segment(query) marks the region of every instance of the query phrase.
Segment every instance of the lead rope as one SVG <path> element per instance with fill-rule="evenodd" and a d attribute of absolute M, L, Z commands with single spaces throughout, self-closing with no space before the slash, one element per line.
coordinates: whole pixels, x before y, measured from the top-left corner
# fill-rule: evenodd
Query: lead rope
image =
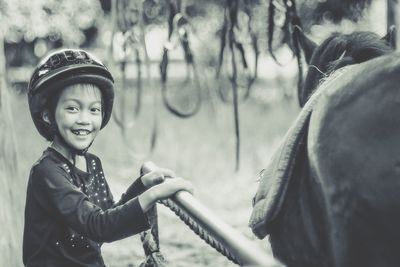
<path fill-rule="evenodd" d="M 141 237 L 142 244 L 146 257 L 145 261 L 139 265 L 141 267 L 162 267 L 166 266 L 166 262 L 160 250 L 159 240 L 158 227 L 158 219 L 157 208 L 155 204 L 146 214 L 150 225 L 150 230 L 145 231 L 140 234 L 140 239 Z"/>
<path fill-rule="evenodd" d="M 216 250 L 228 259 L 237 264 L 240 265 L 240 262 L 238 258 L 221 243 L 217 240 L 211 236 L 209 232 L 198 224 L 189 214 L 182 209 L 170 199 L 165 199 L 158 202 L 162 204 L 167 207 L 175 213 L 190 229 L 210 246 Z"/>
<path fill-rule="evenodd" d="M 145 261 L 139 267 L 165 267 L 167 262 L 160 251 L 158 228 L 158 218 L 156 205 L 146 213 L 150 226 L 150 230 L 145 231 L 140 234 L 142 244 L 146 257 Z M 202 227 L 186 212 L 182 209 L 170 199 L 159 200 L 158 202 L 169 208 L 172 211 L 198 236 L 213 248 L 228 259 L 236 264 L 240 265 L 240 260 L 220 242 L 213 237 L 207 230 Z"/>

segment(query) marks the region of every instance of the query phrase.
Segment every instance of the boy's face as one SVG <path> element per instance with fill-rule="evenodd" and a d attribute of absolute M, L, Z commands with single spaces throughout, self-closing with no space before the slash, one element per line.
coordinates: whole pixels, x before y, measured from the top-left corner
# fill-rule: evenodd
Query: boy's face
<path fill-rule="evenodd" d="M 95 86 L 77 84 L 66 88 L 61 92 L 55 111 L 55 119 L 60 135 L 68 145 L 78 150 L 82 150 L 88 147 L 94 139 L 100 130 L 102 122 L 102 112 L 101 91 Z"/>

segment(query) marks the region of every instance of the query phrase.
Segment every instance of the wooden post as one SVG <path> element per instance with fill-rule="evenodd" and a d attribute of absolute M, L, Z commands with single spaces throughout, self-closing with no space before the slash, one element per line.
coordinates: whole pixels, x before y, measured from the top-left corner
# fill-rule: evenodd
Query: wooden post
<path fill-rule="evenodd" d="M 241 233 L 223 221 L 199 201 L 191 194 L 185 191 L 179 191 L 170 199 L 174 202 L 182 209 L 203 228 L 207 230 L 212 236 L 222 244 L 237 258 L 238 258 L 242 266 L 268 266 L 272 263 L 276 263 L 276 261 L 262 250 L 253 242 L 247 238 Z M 158 168 L 153 162 L 146 162 L 142 168 L 142 173 L 147 173 Z"/>
<path fill-rule="evenodd" d="M 267 255 L 265 251 L 261 250 L 257 245 L 246 237 L 241 233 L 222 220 L 193 196 L 189 193 L 185 191 L 180 191 L 172 197 L 173 201 L 193 218 L 196 222 L 210 233 L 216 239 L 221 243 L 234 255 L 239 259 L 241 266 L 267 266 L 274 262 L 271 256 Z"/>

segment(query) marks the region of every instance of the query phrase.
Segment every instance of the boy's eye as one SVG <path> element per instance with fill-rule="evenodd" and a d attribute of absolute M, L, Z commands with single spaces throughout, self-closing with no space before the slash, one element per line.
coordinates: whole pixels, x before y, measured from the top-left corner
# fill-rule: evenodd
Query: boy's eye
<path fill-rule="evenodd" d="M 67 109 L 69 111 L 74 111 L 72 112 L 78 111 L 78 108 L 74 106 L 67 106 L 66 110 Z"/>
<path fill-rule="evenodd" d="M 100 113 L 101 112 L 101 108 L 97 107 L 93 107 L 92 109 L 91 107 L 91 112 L 96 113 Z"/>

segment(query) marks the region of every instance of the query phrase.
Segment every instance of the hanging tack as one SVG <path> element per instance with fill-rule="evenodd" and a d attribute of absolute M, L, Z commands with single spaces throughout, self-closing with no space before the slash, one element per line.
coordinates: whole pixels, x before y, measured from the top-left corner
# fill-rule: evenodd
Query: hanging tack
<path fill-rule="evenodd" d="M 161 62 L 160 63 L 160 70 L 162 94 L 163 105 L 173 114 L 181 118 L 188 118 L 193 116 L 199 112 L 202 100 L 201 87 L 198 71 L 190 45 L 190 39 L 189 37 L 190 33 L 189 28 L 190 23 L 188 18 L 184 14 L 185 10 L 183 8 L 184 4 L 180 1 L 168 0 L 169 7 L 168 30 L 168 41 L 165 43 Z M 187 75 L 184 81 L 180 83 L 177 87 L 179 90 L 179 94 L 182 94 L 184 89 L 188 90 L 188 86 L 193 85 L 195 92 L 195 98 L 193 101 L 191 106 L 187 108 L 179 107 L 175 104 L 171 103 L 170 91 L 172 90 L 168 88 L 172 86 L 168 82 L 169 51 L 179 46 L 183 49 L 186 66 Z M 194 84 L 190 84 L 192 80 Z"/>

